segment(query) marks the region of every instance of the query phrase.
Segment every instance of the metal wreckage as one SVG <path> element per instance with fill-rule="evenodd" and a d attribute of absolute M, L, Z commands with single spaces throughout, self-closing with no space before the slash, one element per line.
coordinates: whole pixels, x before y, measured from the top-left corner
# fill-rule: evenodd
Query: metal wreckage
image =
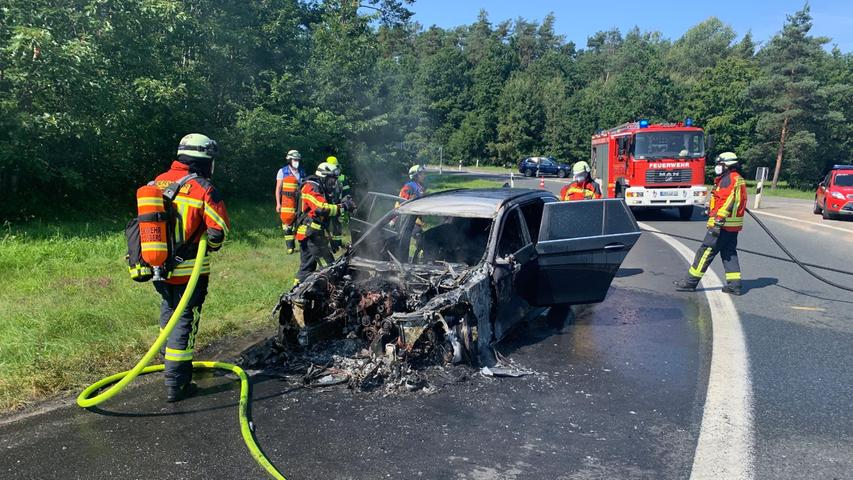
<path fill-rule="evenodd" d="M 495 347 L 515 326 L 550 307 L 602 302 L 617 270 L 640 234 L 635 219 L 621 199 L 562 202 L 545 190 L 505 189 L 453 190 L 428 195 L 389 209 L 399 198 L 371 192 L 349 224 L 354 244 L 334 264 L 316 272 L 296 288 L 283 294 L 273 312 L 280 326 L 274 343 L 277 354 L 266 353 L 267 363 L 283 362 L 299 351 L 311 358 L 305 379 L 320 385 L 348 382 L 355 388 L 386 381 L 412 389 L 419 367 L 463 363 L 483 367 L 484 374 L 521 374 L 496 353 Z M 329 341 L 338 342 L 329 355 Z"/>

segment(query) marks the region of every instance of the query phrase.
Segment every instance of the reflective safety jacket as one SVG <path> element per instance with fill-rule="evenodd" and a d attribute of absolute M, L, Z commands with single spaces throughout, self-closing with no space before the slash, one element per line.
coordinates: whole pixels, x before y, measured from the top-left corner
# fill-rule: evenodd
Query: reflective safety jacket
<path fill-rule="evenodd" d="M 420 184 L 413 180 L 406 183 L 402 188 L 398 196 L 404 200 L 408 200 L 421 197 L 426 193 L 424 187 Z"/>
<path fill-rule="evenodd" d="M 602 198 L 602 194 L 598 183 L 594 181 L 587 182 L 573 182 L 563 187 L 561 191 L 560 198 L 563 201 L 570 201 L 596 199 Z"/>
<path fill-rule="evenodd" d="M 302 218 L 296 232 L 296 240 L 301 241 L 305 239 L 315 232 L 322 232 L 328 227 L 328 217 L 336 217 L 340 215 L 342 210 L 340 205 L 332 203 L 327 198 L 324 190 L 321 185 L 321 179 L 312 175 L 306 180 L 301 189 L 301 214 Z"/>
<path fill-rule="evenodd" d="M 710 229 L 716 223 L 720 224 L 723 230 L 732 231 L 740 231 L 743 226 L 743 220 L 747 204 L 747 192 L 746 183 L 739 172 L 730 170 L 715 179 L 715 184 L 711 196 L 709 208 L 709 217 L 707 225 Z"/>
<path fill-rule="evenodd" d="M 296 209 L 297 207 L 297 199 L 300 181 L 294 175 L 289 175 L 283 178 L 280 195 L 280 218 L 283 226 L 290 226 L 295 222 L 297 215 Z"/>
<path fill-rule="evenodd" d="M 173 203 L 177 214 L 174 227 L 174 243 L 180 247 L 174 254 L 182 259 L 171 273 L 166 282 L 172 284 L 186 284 L 195 265 L 198 246 L 202 236 L 206 232 L 208 236 L 208 248 L 212 251 L 218 250 L 222 245 L 229 230 L 230 223 L 223 200 L 218 192 L 208 180 L 201 177 L 197 177 L 184 184 Z M 162 190 L 189 174 L 189 166 L 175 160 L 168 171 L 156 177 L 155 184 Z M 203 260 L 201 273 L 207 276 L 210 272 L 210 258 L 207 254 Z"/>

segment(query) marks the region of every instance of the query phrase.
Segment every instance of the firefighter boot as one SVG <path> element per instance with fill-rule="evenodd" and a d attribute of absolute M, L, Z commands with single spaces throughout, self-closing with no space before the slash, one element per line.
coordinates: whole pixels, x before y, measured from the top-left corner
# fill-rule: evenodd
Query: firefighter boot
<path fill-rule="evenodd" d="M 722 288 L 722 292 L 736 296 L 740 296 L 742 293 L 741 287 L 738 285 L 728 284 Z"/>
<path fill-rule="evenodd" d="M 166 401 L 170 403 L 180 401 L 193 395 L 199 390 L 195 383 L 191 382 L 181 386 L 167 386 L 167 396 Z"/>
<path fill-rule="evenodd" d="M 698 282 L 694 282 L 690 280 L 686 279 L 681 279 L 683 280 L 674 281 L 673 284 L 675 287 L 676 291 L 681 291 L 690 292 L 695 291 Z"/>

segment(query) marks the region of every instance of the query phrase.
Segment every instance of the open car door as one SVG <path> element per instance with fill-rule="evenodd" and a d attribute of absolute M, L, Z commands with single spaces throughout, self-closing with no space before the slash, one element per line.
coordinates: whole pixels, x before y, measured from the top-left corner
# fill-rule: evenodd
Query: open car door
<path fill-rule="evenodd" d="M 640 235 L 639 227 L 623 199 L 604 199 L 567 202 L 554 202 L 545 204 L 536 248 L 538 265 L 537 286 L 531 303 L 538 306 L 595 303 L 603 300 L 618 269 Z"/>
<path fill-rule="evenodd" d="M 394 209 L 398 202 L 402 203 L 403 199 L 398 196 L 375 192 L 369 192 L 359 204 L 357 210 L 350 216 L 349 227 L 351 236 L 351 240 L 353 244 L 359 239 L 364 232 L 372 226 L 389 212 Z"/>

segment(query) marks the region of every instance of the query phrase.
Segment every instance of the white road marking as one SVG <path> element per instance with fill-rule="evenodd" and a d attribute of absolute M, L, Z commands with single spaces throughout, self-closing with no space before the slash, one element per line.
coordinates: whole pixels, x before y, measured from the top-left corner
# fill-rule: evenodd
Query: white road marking
<path fill-rule="evenodd" d="M 752 390 L 747 349 L 740 319 L 731 298 L 720 290 L 722 283 L 718 275 L 709 268 L 702 281 L 711 312 L 712 324 L 712 351 L 708 385 L 699 436 L 692 466 L 691 480 L 713 479 L 718 480 L 752 479 L 754 475 L 754 447 Z M 694 260 L 694 252 L 683 244 L 663 234 L 655 233 L 657 237 L 666 242 L 689 263 Z M 640 222 L 642 228 L 655 232 L 661 231 Z"/>
<path fill-rule="evenodd" d="M 768 216 L 791 221 L 800 224 L 806 224 L 839 231 L 850 234 L 853 234 L 853 230 L 841 227 L 831 225 L 827 225 L 822 223 L 803 220 L 791 217 L 781 215 L 759 210 L 750 210 L 754 213 Z"/>

